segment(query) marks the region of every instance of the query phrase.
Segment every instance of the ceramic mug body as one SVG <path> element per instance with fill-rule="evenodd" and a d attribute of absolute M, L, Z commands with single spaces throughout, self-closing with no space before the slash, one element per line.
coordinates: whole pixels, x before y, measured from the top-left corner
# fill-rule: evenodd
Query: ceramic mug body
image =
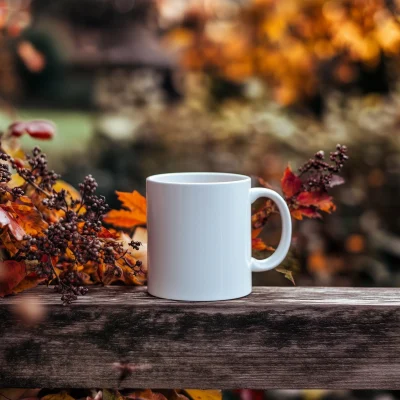
<path fill-rule="evenodd" d="M 275 192 L 263 188 L 251 189 L 251 181 L 249 177 L 242 175 L 219 173 L 178 173 L 151 176 L 147 180 L 148 267 L 148 292 L 155 296 L 175 300 L 198 301 L 208 301 L 230 299 L 246 296 L 251 292 L 252 285 L 251 276 L 252 270 L 266 270 L 277 266 L 285 256 L 290 244 L 291 229 L 289 212 L 283 199 Z M 283 231 L 280 245 L 275 253 L 270 258 L 260 261 L 251 258 L 251 202 L 259 197 L 279 198 L 278 207 L 283 210 Z"/>

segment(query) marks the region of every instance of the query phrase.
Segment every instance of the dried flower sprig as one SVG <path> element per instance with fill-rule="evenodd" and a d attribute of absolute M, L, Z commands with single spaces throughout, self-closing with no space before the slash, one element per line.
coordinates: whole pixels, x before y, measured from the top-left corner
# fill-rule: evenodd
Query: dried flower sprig
<path fill-rule="evenodd" d="M 23 160 L 13 158 L 0 145 L 0 212 L 7 212 L 6 219 L 0 221 L 0 225 L 3 229 L 8 227 L 15 240 L 4 246 L 10 253 L 10 259 L 23 263 L 29 267 L 29 273 L 41 280 L 45 279 L 49 282 L 56 281 L 55 290 L 61 293 L 63 303 L 68 304 L 77 298 L 77 296 L 86 294 L 87 288 L 83 286 L 88 269 L 98 276 L 100 282 L 109 283 L 116 279 L 125 279 L 138 283 L 145 280 L 145 272 L 141 261 L 135 259 L 127 246 L 134 250 L 138 250 L 141 243 L 133 240 L 125 246 L 117 232 L 111 232 L 104 227 L 102 221 L 109 209 L 105 198 L 96 194 L 97 182 L 90 174 L 79 186 L 79 194 L 74 197 L 67 189 L 56 190 L 55 187 L 61 176 L 49 169 L 46 155 L 37 147 Z M 15 171 L 22 184 L 12 188 L 8 186 L 13 177 L 11 169 Z"/>

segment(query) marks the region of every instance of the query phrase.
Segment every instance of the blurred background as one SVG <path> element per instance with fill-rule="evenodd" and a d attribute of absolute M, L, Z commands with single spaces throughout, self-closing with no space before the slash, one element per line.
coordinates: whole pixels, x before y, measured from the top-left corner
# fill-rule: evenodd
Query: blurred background
<path fill-rule="evenodd" d="M 152 174 L 179 171 L 224 171 L 260 176 L 277 188 L 288 161 L 295 170 L 318 150 L 334 151 L 336 143 L 347 144 L 351 158 L 344 170 L 345 184 L 332 190 L 338 210 L 321 221 L 311 220 L 296 222 L 293 249 L 285 264 L 295 270 L 296 285 L 359 286 L 400 286 L 400 0 L 8 0 L 0 0 L 0 125 L 2 130 L 13 119 L 47 118 L 57 123 L 58 135 L 54 140 L 39 145 L 48 153 L 52 167 L 60 171 L 68 182 L 75 185 L 89 172 L 98 179 L 100 192 L 107 196 L 112 207 L 120 208 L 114 190 L 145 192 L 145 178 Z M 367 392 L 287 392 L 271 393 L 242 392 L 226 394 L 247 400 L 254 398 L 377 398 L 387 400 L 398 397 L 397 393 Z M 292 285 L 280 274 L 272 271 L 254 276 L 256 283 L 262 285 Z M 279 236 L 279 221 L 271 221 L 265 235 L 267 244 L 275 245 Z M 37 143 L 24 137 L 24 147 L 28 149 Z"/>

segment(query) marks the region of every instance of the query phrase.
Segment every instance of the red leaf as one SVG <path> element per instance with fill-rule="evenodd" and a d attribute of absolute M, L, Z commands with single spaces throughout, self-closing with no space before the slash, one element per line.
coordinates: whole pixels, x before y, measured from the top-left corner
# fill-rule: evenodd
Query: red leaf
<path fill-rule="evenodd" d="M 8 130 L 10 135 L 16 137 L 21 137 L 24 133 L 28 133 L 31 137 L 42 140 L 48 140 L 53 138 L 55 134 L 55 126 L 52 122 L 44 120 L 34 120 L 23 122 L 24 121 L 15 122 L 9 126 Z"/>
<path fill-rule="evenodd" d="M 22 136 L 26 131 L 25 127 L 26 127 L 24 122 L 13 122 L 8 128 L 9 133 L 11 136 L 18 137 Z"/>
<path fill-rule="evenodd" d="M 296 199 L 298 204 L 306 207 L 313 206 L 321 210 L 329 213 L 337 208 L 332 201 L 332 197 L 325 192 L 319 191 L 313 191 L 311 192 L 303 192 L 298 195 Z"/>
<path fill-rule="evenodd" d="M 292 172 L 290 166 L 287 166 L 285 170 L 284 174 L 281 180 L 281 186 L 284 194 L 286 198 L 289 198 L 295 195 L 300 191 L 302 186 L 302 182 L 300 178 Z"/>
<path fill-rule="evenodd" d="M 298 220 L 302 220 L 304 215 L 304 217 L 313 218 L 321 218 L 321 214 L 319 214 L 315 208 L 311 207 L 299 207 L 299 208 L 292 210 L 291 209 L 291 213 L 292 217 Z"/>
<path fill-rule="evenodd" d="M 265 244 L 261 238 L 253 238 L 252 241 L 252 249 L 254 250 L 261 251 L 265 250 L 269 251 L 273 251 L 276 250 L 272 247 Z"/>
<path fill-rule="evenodd" d="M 26 123 L 26 130 L 29 135 L 34 138 L 42 140 L 48 140 L 53 138 L 55 134 L 55 126 L 52 122 L 43 120 L 34 120 Z"/>
<path fill-rule="evenodd" d="M 26 275 L 26 267 L 23 262 L 19 262 L 12 260 L 8 260 L 0 263 L 0 297 L 4 297 L 4 296 L 12 293 L 14 288 L 23 280 Z"/>

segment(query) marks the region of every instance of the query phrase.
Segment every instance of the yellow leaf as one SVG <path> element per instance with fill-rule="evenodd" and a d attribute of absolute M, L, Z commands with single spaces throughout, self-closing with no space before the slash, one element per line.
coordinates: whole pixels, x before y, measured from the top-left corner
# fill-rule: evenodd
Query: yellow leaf
<path fill-rule="evenodd" d="M 8 187 L 13 188 L 22 186 L 25 182 L 25 180 L 18 174 L 16 173 L 11 175 L 11 179 L 8 183 Z"/>
<path fill-rule="evenodd" d="M 79 200 L 80 198 L 80 193 L 72 186 L 66 182 L 61 180 L 58 180 L 53 187 L 53 189 L 57 192 L 59 192 L 63 189 L 69 193 L 74 200 Z"/>
<path fill-rule="evenodd" d="M 12 292 L 15 294 L 19 293 L 32 288 L 36 287 L 37 285 L 45 280 L 45 278 L 41 278 L 25 277 L 17 286 L 13 288 Z"/>
<path fill-rule="evenodd" d="M 205 390 L 189 389 L 185 389 L 184 392 L 193 400 L 222 400 L 222 392 L 219 390 Z"/>
<path fill-rule="evenodd" d="M 42 400 L 75 400 L 74 398 L 70 396 L 67 392 L 63 391 L 62 392 L 55 394 L 50 394 L 45 396 L 40 399 Z"/>
<path fill-rule="evenodd" d="M 5 400 L 9 399 L 10 400 L 19 400 L 19 399 L 24 397 L 25 392 L 27 392 L 27 389 L 13 388 L 7 388 L 5 389 L 0 389 L 0 399 Z"/>

